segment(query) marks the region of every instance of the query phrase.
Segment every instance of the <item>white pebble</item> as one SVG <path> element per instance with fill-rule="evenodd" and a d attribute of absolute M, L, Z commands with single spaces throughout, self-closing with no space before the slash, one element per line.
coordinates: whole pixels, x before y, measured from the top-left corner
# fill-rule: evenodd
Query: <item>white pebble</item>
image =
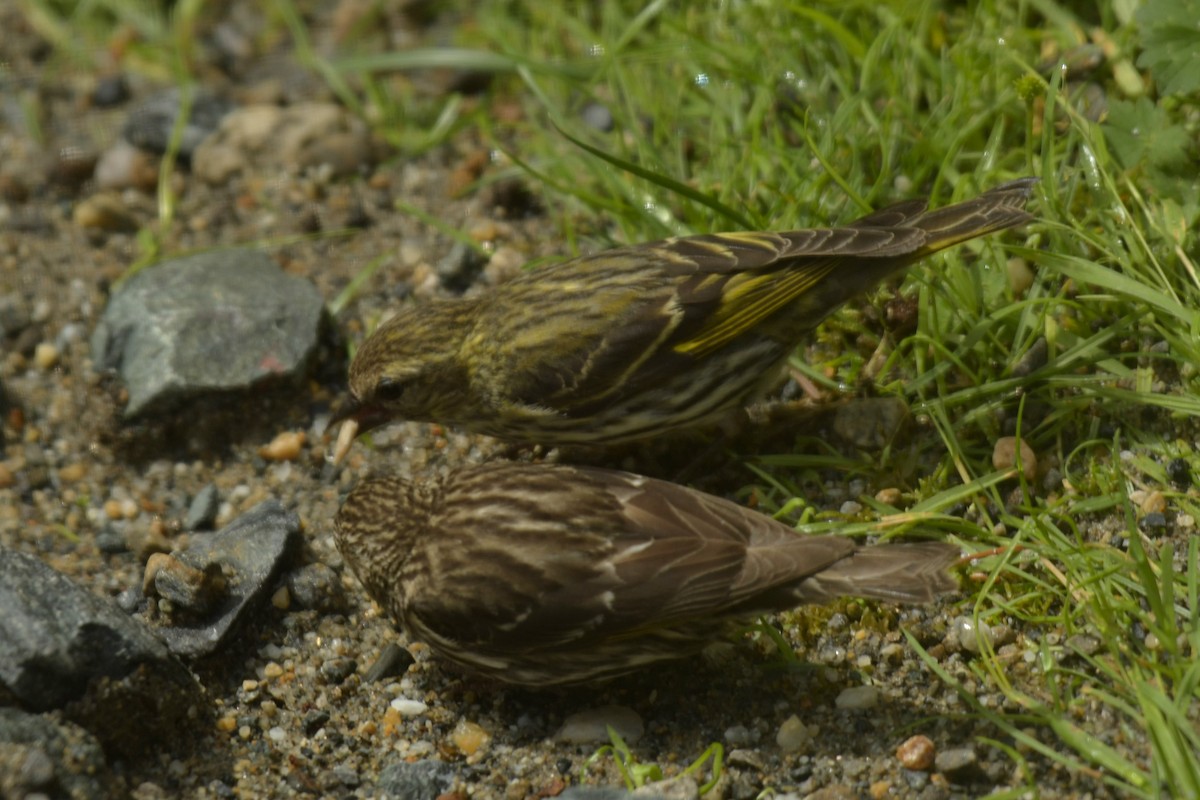
<path fill-rule="evenodd" d="M 278 742 L 282 741 L 287 737 L 282 727 L 274 726 L 268 730 L 268 737 L 273 741 Z"/>
<path fill-rule="evenodd" d="M 428 709 L 428 705 L 423 702 L 403 697 L 399 697 L 391 700 L 391 707 L 403 716 L 414 716 L 422 714 Z"/>
<path fill-rule="evenodd" d="M 980 638 L 987 640 L 989 647 L 994 646 L 994 637 L 990 626 L 981 621 L 977 624 L 972 619 L 965 617 L 959 617 L 954 620 L 953 626 L 961 646 L 966 650 L 973 653 L 980 653 Z"/>
<path fill-rule="evenodd" d="M 835 706 L 840 709 L 860 710 L 871 708 L 878 704 L 879 696 L 879 690 L 873 686 L 858 686 L 845 689 L 835 698 Z"/>
<path fill-rule="evenodd" d="M 578 712 L 567 717 L 554 737 L 556 740 L 579 744 L 596 743 L 606 743 L 610 740 L 606 727 L 611 726 L 629 745 L 640 739 L 644 732 L 644 724 L 640 716 L 629 707 L 610 705 Z"/>

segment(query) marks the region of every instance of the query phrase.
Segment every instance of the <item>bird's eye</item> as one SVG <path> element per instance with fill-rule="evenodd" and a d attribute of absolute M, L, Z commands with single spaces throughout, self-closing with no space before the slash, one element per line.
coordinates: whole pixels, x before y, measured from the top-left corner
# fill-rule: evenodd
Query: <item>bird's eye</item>
<path fill-rule="evenodd" d="M 389 378 L 383 378 L 377 383 L 374 393 L 376 399 L 385 402 L 395 402 L 399 400 L 403 394 L 405 386 L 401 381 Z"/>

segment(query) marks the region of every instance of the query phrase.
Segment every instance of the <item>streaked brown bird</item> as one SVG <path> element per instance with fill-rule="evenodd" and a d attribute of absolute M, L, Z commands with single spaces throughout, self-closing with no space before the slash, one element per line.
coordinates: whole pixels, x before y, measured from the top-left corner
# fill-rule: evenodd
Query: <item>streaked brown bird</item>
<path fill-rule="evenodd" d="M 391 476 L 362 481 L 350 494 L 336 517 L 336 544 L 369 593 L 413 639 L 427 644 L 440 656 L 471 670 L 514 684 L 542 686 L 583 682 L 616 676 L 659 661 L 687 656 L 760 614 L 849 595 L 903 603 L 925 603 L 957 586 L 945 569 L 958 557 L 958 548 L 942 542 L 904 543 L 861 547 L 843 536 L 801 536 L 785 524 L 725 500 L 674 484 L 623 472 L 560 465 L 497 463 L 460 470 L 438 480 L 411 482 Z"/>
<path fill-rule="evenodd" d="M 924 201 L 910 201 L 871 214 L 844 227 L 775 233 L 729 233 L 678 238 L 615 249 L 532 270 L 480 296 L 415 304 L 381 325 L 361 346 L 349 368 L 350 397 L 331 424 L 343 421 L 333 459 L 341 462 L 358 434 L 397 419 L 437 422 L 517 442 L 551 445 L 634 441 L 676 429 L 706 425 L 748 404 L 771 385 L 803 336 L 839 305 L 893 273 L 937 251 L 1033 219 L 1023 208 L 1037 179 L 1027 178 L 1001 185 L 973 199 L 929 212 Z"/>

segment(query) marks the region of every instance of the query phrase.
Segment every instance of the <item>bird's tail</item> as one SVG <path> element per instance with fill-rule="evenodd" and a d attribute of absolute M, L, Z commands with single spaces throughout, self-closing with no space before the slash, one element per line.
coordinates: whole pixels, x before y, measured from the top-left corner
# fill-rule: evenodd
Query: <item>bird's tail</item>
<path fill-rule="evenodd" d="M 800 601 L 818 603 L 845 596 L 863 597 L 901 603 L 929 603 L 939 595 L 957 589 L 957 582 L 946 570 L 960 555 L 959 548 L 947 543 L 921 542 L 886 544 L 864 547 L 804 581 L 795 589 Z"/>
<path fill-rule="evenodd" d="M 924 211 L 903 223 L 926 231 L 929 238 L 916 256 L 922 257 L 965 241 L 1028 222 L 1035 218 L 1024 207 L 1038 179 L 1027 177 L 1003 184 L 967 201 L 931 211 Z M 885 209 L 878 214 L 887 214 Z"/>

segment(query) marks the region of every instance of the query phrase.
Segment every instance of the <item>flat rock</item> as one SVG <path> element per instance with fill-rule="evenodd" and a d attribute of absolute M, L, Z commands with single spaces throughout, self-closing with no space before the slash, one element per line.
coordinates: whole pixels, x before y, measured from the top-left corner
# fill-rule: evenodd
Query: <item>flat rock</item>
<path fill-rule="evenodd" d="M 317 343 L 324 304 L 314 285 L 304 279 L 286 274 L 267 254 L 247 248 L 199 254 L 165 261 L 137 273 L 112 297 L 91 339 L 92 357 L 98 368 L 116 370 L 128 388 L 127 418 L 168 408 L 177 402 L 215 393 L 245 390 L 267 379 L 299 379 Z"/>
<path fill-rule="evenodd" d="M 192 533 L 189 550 L 173 554 L 178 560 L 202 572 L 210 572 L 216 564 L 226 581 L 224 594 L 212 609 L 200 614 L 188 614 L 186 609 L 155 630 L 173 654 L 188 657 L 199 657 L 213 652 L 241 620 L 252 612 L 265 598 L 286 561 L 295 555 L 300 545 L 300 519 L 275 500 L 269 500 L 256 506 L 215 534 Z"/>
<path fill-rule="evenodd" d="M 141 622 L 123 613 L 112 600 L 93 595 L 33 556 L 0 547 L 0 639 L 0 680 L 26 708 L 40 711 L 57 708 L 84 695 L 91 680 L 102 677 L 122 678 L 144 664 L 175 673 L 183 673 L 183 667 L 173 660 L 163 643 Z"/>

